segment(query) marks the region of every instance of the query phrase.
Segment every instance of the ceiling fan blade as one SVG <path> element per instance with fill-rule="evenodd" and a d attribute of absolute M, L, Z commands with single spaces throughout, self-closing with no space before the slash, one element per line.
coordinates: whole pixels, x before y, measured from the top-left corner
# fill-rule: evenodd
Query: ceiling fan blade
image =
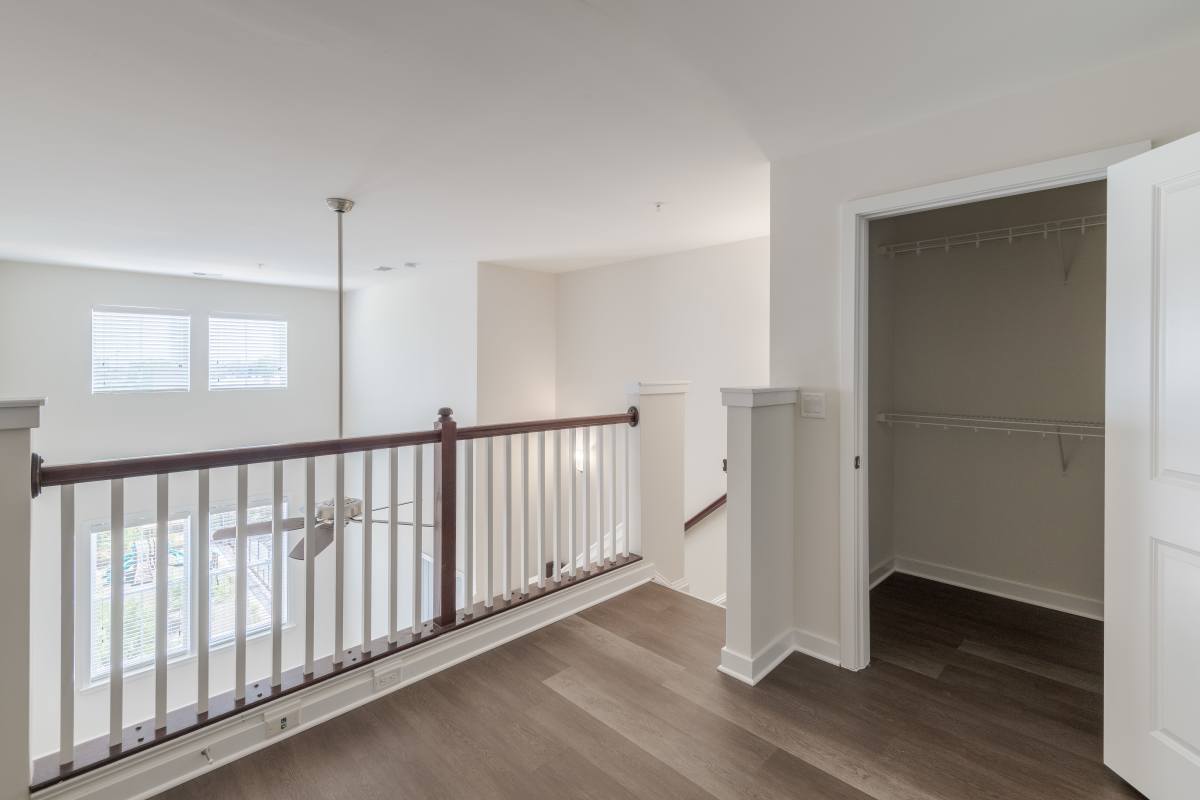
<path fill-rule="evenodd" d="M 334 541 L 333 523 L 323 523 L 317 525 L 314 530 L 315 546 L 315 555 L 319 555 Z M 297 560 L 304 560 L 306 555 L 305 550 L 305 539 L 301 537 L 289 554 L 290 558 Z"/>
<path fill-rule="evenodd" d="M 268 534 L 272 532 L 272 521 L 267 520 L 248 524 L 246 529 L 248 537 Z M 212 537 L 213 541 L 224 541 L 236 539 L 236 526 L 229 526 L 216 530 Z M 305 521 L 303 517 L 291 517 L 283 520 L 283 531 L 290 531 L 304 528 Z"/>
<path fill-rule="evenodd" d="M 272 529 L 272 522 L 269 520 L 247 524 L 246 531 L 247 536 L 255 536 L 270 533 Z M 231 526 L 219 529 L 213 534 L 212 539 L 215 541 L 231 540 L 236 538 L 236 526 Z"/>

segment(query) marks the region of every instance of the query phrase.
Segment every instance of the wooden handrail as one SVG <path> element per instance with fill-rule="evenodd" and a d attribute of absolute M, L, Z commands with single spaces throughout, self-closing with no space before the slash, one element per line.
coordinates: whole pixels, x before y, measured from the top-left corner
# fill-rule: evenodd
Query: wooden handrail
<path fill-rule="evenodd" d="M 700 522 L 725 505 L 727 501 L 727 494 L 723 494 L 707 506 L 685 522 L 684 527 L 685 532 L 689 530 Z"/>
<path fill-rule="evenodd" d="M 443 439 L 442 431 L 434 430 L 219 450 L 110 460 L 51 466 L 45 466 L 41 457 L 35 455 L 32 462 L 31 493 L 35 497 L 46 487 L 234 466 L 409 446 L 440 443 Z M 479 439 L 498 436 L 616 424 L 638 425 L 638 408 L 632 405 L 626 412 L 618 414 L 566 418 L 468 427 L 457 429 L 456 440 Z"/>
<path fill-rule="evenodd" d="M 463 428 L 458 431 L 458 439 L 479 439 L 499 436 L 619 424 L 627 424 L 635 428 L 639 420 L 639 412 L 636 406 L 631 406 L 626 412 L 617 414 L 551 419 L 514 423 L 494 424 Z"/>

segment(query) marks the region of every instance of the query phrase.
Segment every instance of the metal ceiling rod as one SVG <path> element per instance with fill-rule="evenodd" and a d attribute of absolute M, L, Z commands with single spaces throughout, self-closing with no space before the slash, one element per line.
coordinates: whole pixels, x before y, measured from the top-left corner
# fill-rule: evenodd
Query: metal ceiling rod
<path fill-rule="evenodd" d="M 343 408 L 344 378 L 343 362 L 344 316 L 343 266 L 343 215 L 354 207 L 354 201 L 342 198 L 326 198 L 327 206 L 337 214 L 337 283 L 338 305 L 338 333 L 337 378 L 338 393 L 337 408 L 337 436 L 343 438 L 344 428 Z"/>

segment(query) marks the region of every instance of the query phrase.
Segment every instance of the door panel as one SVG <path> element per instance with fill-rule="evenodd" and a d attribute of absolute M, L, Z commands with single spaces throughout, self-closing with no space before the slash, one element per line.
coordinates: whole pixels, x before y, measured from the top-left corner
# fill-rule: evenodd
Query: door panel
<path fill-rule="evenodd" d="M 1105 479 L 1105 763 L 1153 800 L 1180 800 L 1199 796 L 1200 778 L 1200 136 L 1191 136 L 1116 165 L 1109 170 Z"/>

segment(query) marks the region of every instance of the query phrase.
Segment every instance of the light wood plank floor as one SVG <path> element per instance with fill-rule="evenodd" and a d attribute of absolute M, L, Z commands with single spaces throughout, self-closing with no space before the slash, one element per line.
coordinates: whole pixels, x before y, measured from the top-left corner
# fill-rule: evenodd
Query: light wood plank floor
<path fill-rule="evenodd" d="M 167 798 L 589 798 L 867 798 L 912 800 L 936 798 L 1123 798 L 1140 796 L 1101 765 L 1101 629 L 1098 623 L 897 574 L 872 592 L 874 662 L 857 674 L 805 657 L 792 655 L 755 689 L 715 672 L 723 636 L 723 610 L 655 585 L 645 586 L 411 686 L 170 791 Z"/>

